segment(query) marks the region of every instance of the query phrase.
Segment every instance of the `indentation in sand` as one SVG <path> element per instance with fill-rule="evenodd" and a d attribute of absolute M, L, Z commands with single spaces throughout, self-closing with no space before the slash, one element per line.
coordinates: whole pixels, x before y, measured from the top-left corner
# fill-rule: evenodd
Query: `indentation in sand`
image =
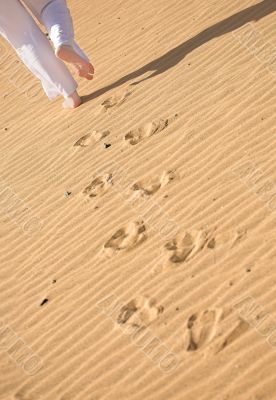
<path fill-rule="evenodd" d="M 111 256 L 115 254 L 120 251 L 126 251 L 131 249 L 135 247 L 145 241 L 147 237 L 145 225 L 144 225 L 143 221 L 132 221 L 116 231 L 111 237 L 104 245 L 104 252 L 107 256 Z"/>
<path fill-rule="evenodd" d="M 118 316 L 117 321 L 118 324 L 129 324 L 133 326 L 141 327 L 148 326 L 152 322 L 157 319 L 160 314 L 164 312 L 164 307 L 156 304 L 156 300 L 145 296 L 141 296 L 132 300 L 124 306 L 121 309 Z"/>
<path fill-rule="evenodd" d="M 87 147 L 92 143 L 94 142 L 95 143 L 102 141 L 101 140 L 111 134 L 109 130 L 99 131 L 95 130 L 85 135 L 78 140 L 73 146 L 78 148 L 81 147 Z"/>
<path fill-rule="evenodd" d="M 161 177 L 156 177 L 154 178 L 148 177 L 144 179 L 140 180 L 136 182 L 132 185 L 131 190 L 140 195 L 143 197 L 145 197 L 153 195 L 157 192 L 162 188 L 167 185 L 175 179 L 175 173 L 172 171 L 165 171 L 162 175 Z"/>
<path fill-rule="evenodd" d="M 133 130 L 132 130 L 125 135 L 125 141 L 131 145 L 136 145 L 142 141 L 143 140 L 150 137 L 163 131 L 176 119 L 178 115 L 176 113 L 175 115 L 169 118 L 163 119 L 159 119 L 155 121 L 146 124 Z"/>
<path fill-rule="evenodd" d="M 112 178 L 112 174 L 106 174 L 106 175 L 95 177 L 92 181 L 82 192 L 85 197 L 90 198 L 98 197 L 104 195 L 110 188 L 113 184 Z"/>
<path fill-rule="evenodd" d="M 213 235 L 209 232 L 205 230 L 200 230 L 198 231 L 185 232 L 184 235 L 179 234 L 176 238 L 166 243 L 164 247 L 167 254 L 168 261 L 173 264 L 177 264 L 185 262 L 190 260 L 193 258 L 206 247 L 211 248 L 215 247 L 215 241 Z"/>
<path fill-rule="evenodd" d="M 211 353 L 215 354 L 220 352 L 241 336 L 245 332 L 249 329 L 249 324 L 243 320 L 231 310 L 225 310 L 221 308 L 211 308 L 191 315 L 188 319 L 186 329 L 186 351 L 190 353 L 207 349 L 207 353 Z"/>
<path fill-rule="evenodd" d="M 164 247 L 166 262 L 166 266 L 179 264 L 190 261 L 202 251 L 206 249 L 213 250 L 215 249 L 215 253 L 216 257 L 222 256 L 227 251 L 231 251 L 232 248 L 237 245 L 245 239 L 247 234 L 247 229 L 242 229 L 232 230 L 221 233 L 217 233 L 216 228 L 208 230 L 204 229 L 188 231 L 183 234 L 179 234 L 173 239 L 167 242 Z"/>
<path fill-rule="evenodd" d="M 121 91 L 116 93 L 112 95 L 103 101 L 98 109 L 98 114 L 102 112 L 107 112 L 111 110 L 109 109 L 112 109 L 120 107 L 127 99 L 131 94 L 132 92 L 128 90 L 123 90 Z"/>

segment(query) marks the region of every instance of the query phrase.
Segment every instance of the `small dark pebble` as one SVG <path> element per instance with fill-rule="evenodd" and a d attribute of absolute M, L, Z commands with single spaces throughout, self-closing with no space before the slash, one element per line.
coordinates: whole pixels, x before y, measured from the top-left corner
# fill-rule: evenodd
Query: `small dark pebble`
<path fill-rule="evenodd" d="M 170 195 L 165 195 L 164 198 L 168 198 L 169 196 Z"/>
<path fill-rule="evenodd" d="M 52 279 L 52 284 L 55 284 L 57 282 L 55 278 L 53 281 Z"/>
<path fill-rule="evenodd" d="M 8 131 L 8 128 L 4 128 L 5 131 Z"/>
<path fill-rule="evenodd" d="M 251 272 L 251 268 L 249 267 L 247 268 L 246 269 L 247 274 L 248 273 Z"/>
<path fill-rule="evenodd" d="M 111 147 L 111 144 L 104 143 L 103 146 L 103 148 L 107 149 L 107 148 Z"/>
<path fill-rule="evenodd" d="M 41 302 L 40 306 L 42 306 L 48 303 L 49 300 L 46 298 Z"/>
<path fill-rule="evenodd" d="M 64 194 L 65 197 L 69 197 L 72 193 L 73 192 L 68 191 L 67 190 Z"/>
<path fill-rule="evenodd" d="M 233 281 L 230 281 L 229 284 L 229 286 L 233 286 L 234 285 Z"/>
<path fill-rule="evenodd" d="M 179 307 L 178 308 L 177 306 L 176 311 L 179 311 Z"/>

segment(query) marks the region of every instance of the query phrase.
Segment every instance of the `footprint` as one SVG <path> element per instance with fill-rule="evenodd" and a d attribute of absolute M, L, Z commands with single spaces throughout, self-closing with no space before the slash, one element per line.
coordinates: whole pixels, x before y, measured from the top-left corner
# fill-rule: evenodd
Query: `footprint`
<path fill-rule="evenodd" d="M 235 229 L 221 232 L 217 232 L 215 241 L 216 251 L 216 258 L 221 257 L 219 256 L 224 256 L 227 251 L 231 251 L 233 248 L 237 246 L 247 238 L 247 229 L 243 228 L 238 228 L 240 229 Z"/>
<path fill-rule="evenodd" d="M 148 138 L 155 134 L 157 134 L 161 132 L 167 128 L 171 122 L 173 122 L 178 116 L 176 113 L 174 116 L 166 119 L 160 119 L 144 125 L 143 126 L 136 129 L 132 130 L 125 135 L 125 140 L 131 145 L 135 145 L 137 144 L 146 138 Z"/>
<path fill-rule="evenodd" d="M 143 327 L 147 326 L 152 322 L 157 319 L 160 314 L 164 311 L 164 306 L 157 306 L 156 301 L 153 299 L 145 296 L 141 296 L 132 300 L 124 306 L 122 307 L 120 311 L 117 319 L 117 323 L 121 325 L 126 324 L 133 326 L 139 327 Z"/>
<path fill-rule="evenodd" d="M 108 136 L 110 133 L 111 132 L 107 130 L 105 131 L 97 131 L 95 130 L 80 138 L 74 145 L 74 147 L 88 147 L 92 141 L 93 142 L 96 143 L 100 141 L 104 138 Z"/>
<path fill-rule="evenodd" d="M 165 251 L 169 253 L 168 260 L 170 263 L 177 264 L 185 262 L 190 260 L 201 251 L 206 247 L 209 248 L 215 248 L 215 240 L 213 236 L 208 232 L 203 230 L 193 231 L 191 233 L 187 232 L 183 235 L 179 235 L 174 239 L 165 244 Z"/>
<path fill-rule="evenodd" d="M 132 92 L 128 90 L 124 91 L 116 93 L 102 102 L 99 108 L 98 113 L 105 112 L 109 111 L 111 108 L 120 107 L 126 100 L 131 94 Z"/>
<path fill-rule="evenodd" d="M 218 310 L 206 310 L 200 313 L 194 314 L 190 316 L 187 323 L 188 337 L 188 343 L 186 351 L 195 351 L 203 347 L 205 344 L 210 342 L 214 337 L 216 333 L 216 326 L 221 317 L 222 310 Z"/>
<path fill-rule="evenodd" d="M 216 354 L 220 352 L 237 339 L 245 332 L 249 329 L 249 324 L 238 316 L 231 310 L 226 311 L 220 308 L 216 308 L 212 309 L 208 309 L 202 312 L 191 315 L 187 321 L 186 334 L 187 343 L 185 347 L 187 352 L 193 352 L 203 350 L 207 350 L 211 353 Z"/>
<path fill-rule="evenodd" d="M 167 171 L 162 174 L 161 178 L 159 177 L 154 179 L 150 178 L 147 178 L 143 180 L 139 181 L 138 181 L 132 185 L 131 190 L 137 193 L 143 197 L 151 196 L 161 189 L 163 187 L 167 185 L 173 180 L 175 179 L 175 173 L 172 171 Z"/>
<path fill-rule="evenodd" d="M 107 174 L 105 175 L 96 177 L 91 183 L 91 184 L 84 189 L 82 193 L 84 195 L 89 198 L 97 197 L 104 195 L 109 189 L 113 184 L 112 178 L 112 174 Z"/>
<path fill-rule="evenodd" d="M 135 247 L 141 243 L 147 238 L 145 225 L 144 225 L 143 221 L 135 221 L 129 223 L 124 227 L 115 232 L 112 236 L 104 245 L 104 252 L 108 257 L 112 256 L 118 252 L 123 250 L 127 251 Z"/>

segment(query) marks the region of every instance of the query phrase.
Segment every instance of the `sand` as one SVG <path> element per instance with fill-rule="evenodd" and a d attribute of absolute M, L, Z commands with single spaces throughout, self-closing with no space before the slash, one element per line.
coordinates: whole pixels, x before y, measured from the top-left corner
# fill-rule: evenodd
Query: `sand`
<path fill-rule="evenodd" d="M 276 150 L 273 140 L 275 133 L 275 4 L 274 0 L 192 1 L 126 1 L 70 0 L 70 4 L 75 23 L 77 39 L 95 63 L 96 74 L 94 82 L 80 82 L 80 92 L 86 102 L 74 112 L 62 111 L 60 99 L 50 103 L 30 75 L 1 39 L 0 192 L 0 400 L 275 400 L 276 331 L 275 268 L 275 178 Z"/>

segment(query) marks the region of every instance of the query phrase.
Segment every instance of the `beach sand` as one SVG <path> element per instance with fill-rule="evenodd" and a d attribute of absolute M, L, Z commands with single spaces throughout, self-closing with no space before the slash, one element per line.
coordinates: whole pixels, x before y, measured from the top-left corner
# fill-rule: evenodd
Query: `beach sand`
<path fill-rule="evenodd" d="M 0 40 L 1 134 L 0 169 L 0 400 L 275 400 L 276 330 L 275 268 L 276 146 L 272 144 L 275 136 L 275 18 L 276 4 L 273 0 L 193 1 L 127 1 L 70 0 L 69 4 L 73 14 L 77 40 L 94 62 L 96 73 L 94 82 L 80 82 L 80 93 L 84 98 L 84 105 L 72 112 L 61 110 L 61 98 L 50 103 L 34 79 L 4 42 Z"/>

